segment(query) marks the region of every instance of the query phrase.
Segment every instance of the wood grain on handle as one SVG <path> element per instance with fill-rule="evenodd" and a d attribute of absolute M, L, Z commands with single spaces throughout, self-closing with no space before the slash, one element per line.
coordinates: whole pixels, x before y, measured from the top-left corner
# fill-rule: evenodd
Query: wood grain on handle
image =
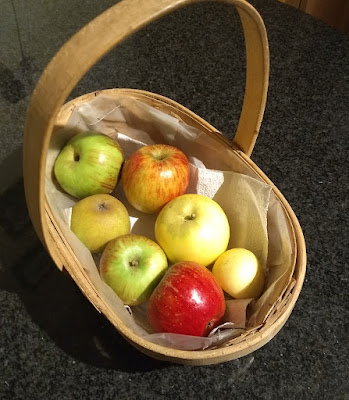
<path fill-rule="evenodd" d="M 117 44 L 147 24 L 172 11 L 189 4 L 199 2 L 204 0 L 123 0 L 104 12 L 84 27 L 67 42 L 53 58 L 44 71 L 33 93 L 28 109 L 23 148 L 23 170 L 26 198 L 29 212 L 36 231 L 43 243 L 47 228 L 45 228 L 45 194 L 44 189 L 46 156 L 56 118 L 60 109 L 71 92 L 80 80 L 91 68 L 100 59 Z M 254 8 L 244 0 L 215 0 L 222 2 L 229 3 L 237 7 L 242 23 L 244 31 L 246 48 L 246 85 L 244 101 L 239 124 L 234 140 L 234 144 L 247 154 L 251 154 L 261 123 L 265 106 L 268 83 L 269 69 L 269 56 L 266 32 L 262 19 Z"/>

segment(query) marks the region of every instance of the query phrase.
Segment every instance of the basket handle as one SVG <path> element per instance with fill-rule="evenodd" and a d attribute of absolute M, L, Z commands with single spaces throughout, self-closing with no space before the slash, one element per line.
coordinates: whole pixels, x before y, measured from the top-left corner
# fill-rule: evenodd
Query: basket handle
<path fill-rule="evenodd" d="M 60 109 L 75 86 L 94 64 L 116 45 L 133 33 L 158 18 L 186 5 L 205 0 L 123 0 L 102 13 L 73 36 L 59 51 L 53 58 L 44 71 L 33 93 L 28 110 L 24 137 L 23 166 L 24 183 L 28 209 L 34 226 L 40 239 L 45 243 L 44 237 L 48 238 L 45 226 L 45 198 L 44 185 L 46 157 L 54 125 Z M 269 72 L 269 56 L 267 36 L 263 21 L 256 10 L 244 0 L 215 0 L 236 6 L 242 22 L 244 32 L 246 49 L 246 82 L 245 95 L 239 123 L 233 144 L 250 156 L 259 131 L 265 106 Z"/>

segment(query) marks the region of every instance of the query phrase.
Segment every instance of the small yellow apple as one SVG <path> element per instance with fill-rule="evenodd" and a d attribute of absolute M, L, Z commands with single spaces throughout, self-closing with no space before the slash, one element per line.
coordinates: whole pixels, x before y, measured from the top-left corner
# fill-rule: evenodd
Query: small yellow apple
<path fill-rule="evenodd" d="M 264 287 L 265 276 L 261 265 L 256 256 L 249 250 L 242 248 L 234 248 L 224 252 L 224 253 L 217 258 L 212 269 L 212 272 L 218 281 L 224 291 L 233 297 L 241 299 L 246 298 L 258 298 L 261 294 Z"/>
<path fill-rule="evenodd" d="M 130 221 L 128 212 L 124 204 L 110 194 L 95 194 L 81 200 L 72 208 L 71 225 L 71 229 L 84 245 L 93 253 L 101 252 L 109 241 L 121 235 L 130 233 Z"/>
<path fill-rule="evenodd" d="M 207 266 L 213 263 L 227 248 L 230 236 L 230 229 L 228 220 L 223 210 L 217 202 L 205 196 L 197 194 L 186 194 L 177 197 L 168 203 L 160 212 L 155 223 L 155 236 L 156 240 L 163 249 L 169 260 L 173 263 L 185 261 L 192 261 Z"/>

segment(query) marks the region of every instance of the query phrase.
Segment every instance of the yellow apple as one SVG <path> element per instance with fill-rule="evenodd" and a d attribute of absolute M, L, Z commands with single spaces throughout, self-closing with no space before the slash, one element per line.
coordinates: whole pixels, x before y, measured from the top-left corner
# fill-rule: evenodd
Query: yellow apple
<path fill-rule="evenodd" d="M 207 266 L 214 262 L 218 256 L 222 254 L 226 249 L 230 238 L 230 229 L 228 220 L 223 210 L 217 202 L 205 196 L 197 194 L 184 194 L 174 199 L 165 206 L 160 212 L 155 223 L 155 238 L 166 254 L 169 260 L 173 263 L 184 261 L 192 261 Z"/>
<path fill-rule="evenodd" d="M 109 241 L 121 235 L 130 233 L 130 221 L 128 212 L 124 204 L 114 197 L 108 194 L 95 194 L 81 200 L 72 208 L 71 225 L 71 229 L 86 247 L 93 253 L 101 252 Z"/>
<path fill-rule="evenodd" d="M 242 248 L 233 248 L 225 252 L 217 258 L 212 269 L 212 272 L 218 281 L 224 291 L 231 295 L 232 297 L 241 299 L 246 298 L 257 298 L 261 295 L 264 285 L 265 278 L 263 269 L 256 256 L 249 250 Z"/>

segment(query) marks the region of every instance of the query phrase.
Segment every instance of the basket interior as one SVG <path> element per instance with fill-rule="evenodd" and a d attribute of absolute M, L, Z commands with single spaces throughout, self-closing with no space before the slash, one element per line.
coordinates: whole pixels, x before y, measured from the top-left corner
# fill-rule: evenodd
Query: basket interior
<path fill-rule="evenodd" d="M 75 108 L 101 94 L 111 96 L 125 95 L 133 99 L 139 100 L 158 109 L 203 132 L 209 139 L 224 150 L 222 155 L 224 163 L 233 171 L 247 175 L 271 186 L 270 201 L 281 213 L 290 241 L 290 266 L 287 271 L 277 282 L 271 290 L 272 294 L 269 303 L 264 305 L 261 312 L 255 317 L 254 324 L 242 334 L 221 345 L 205 350 L 195 351 L 177 350 L 149 342 L 135 332 L 133 328 L 110 305 L 111 298 L 100 292 L 100 288 L 95 283 L 84 267 L 84 258 L 77 254 L 71 239 L 67 239 L 61 220 L 49 199 L 46 204 L 48 229 L 56 245 L 48 244 L 48 249 L 55 260 L 59 259 L 80 288 L 98 310 L 102 312 L 114 325 L 124 337 L 142 351 L 156 358 L 160 358 L 182 363 L 205 364 L 233 359 L 249 353 L 261 346 L 273 337 L 286 321 L 291 312 L 302 285 L 305 271 L 305 253 L 304 240 L 297 220 L 292 210 L 282 195 L 257 166 L 243 153 L 237 149 L 213 127 L 205 121 L 187 109 L 171 100 L 152 93 L 127 89 L 114 89 L 105 91 L 87 94 L 71 101 L 62 108 L 56 123 L 52 143 L 53 148 L 64 139 L 55 141 L 62 134 L 62 130 Z M 278 223 L 279 216 L 276 212 L 275 216 L 268 214 L 268 229 Z M 47 176 L 50 180 L 50 172 Z"/>

